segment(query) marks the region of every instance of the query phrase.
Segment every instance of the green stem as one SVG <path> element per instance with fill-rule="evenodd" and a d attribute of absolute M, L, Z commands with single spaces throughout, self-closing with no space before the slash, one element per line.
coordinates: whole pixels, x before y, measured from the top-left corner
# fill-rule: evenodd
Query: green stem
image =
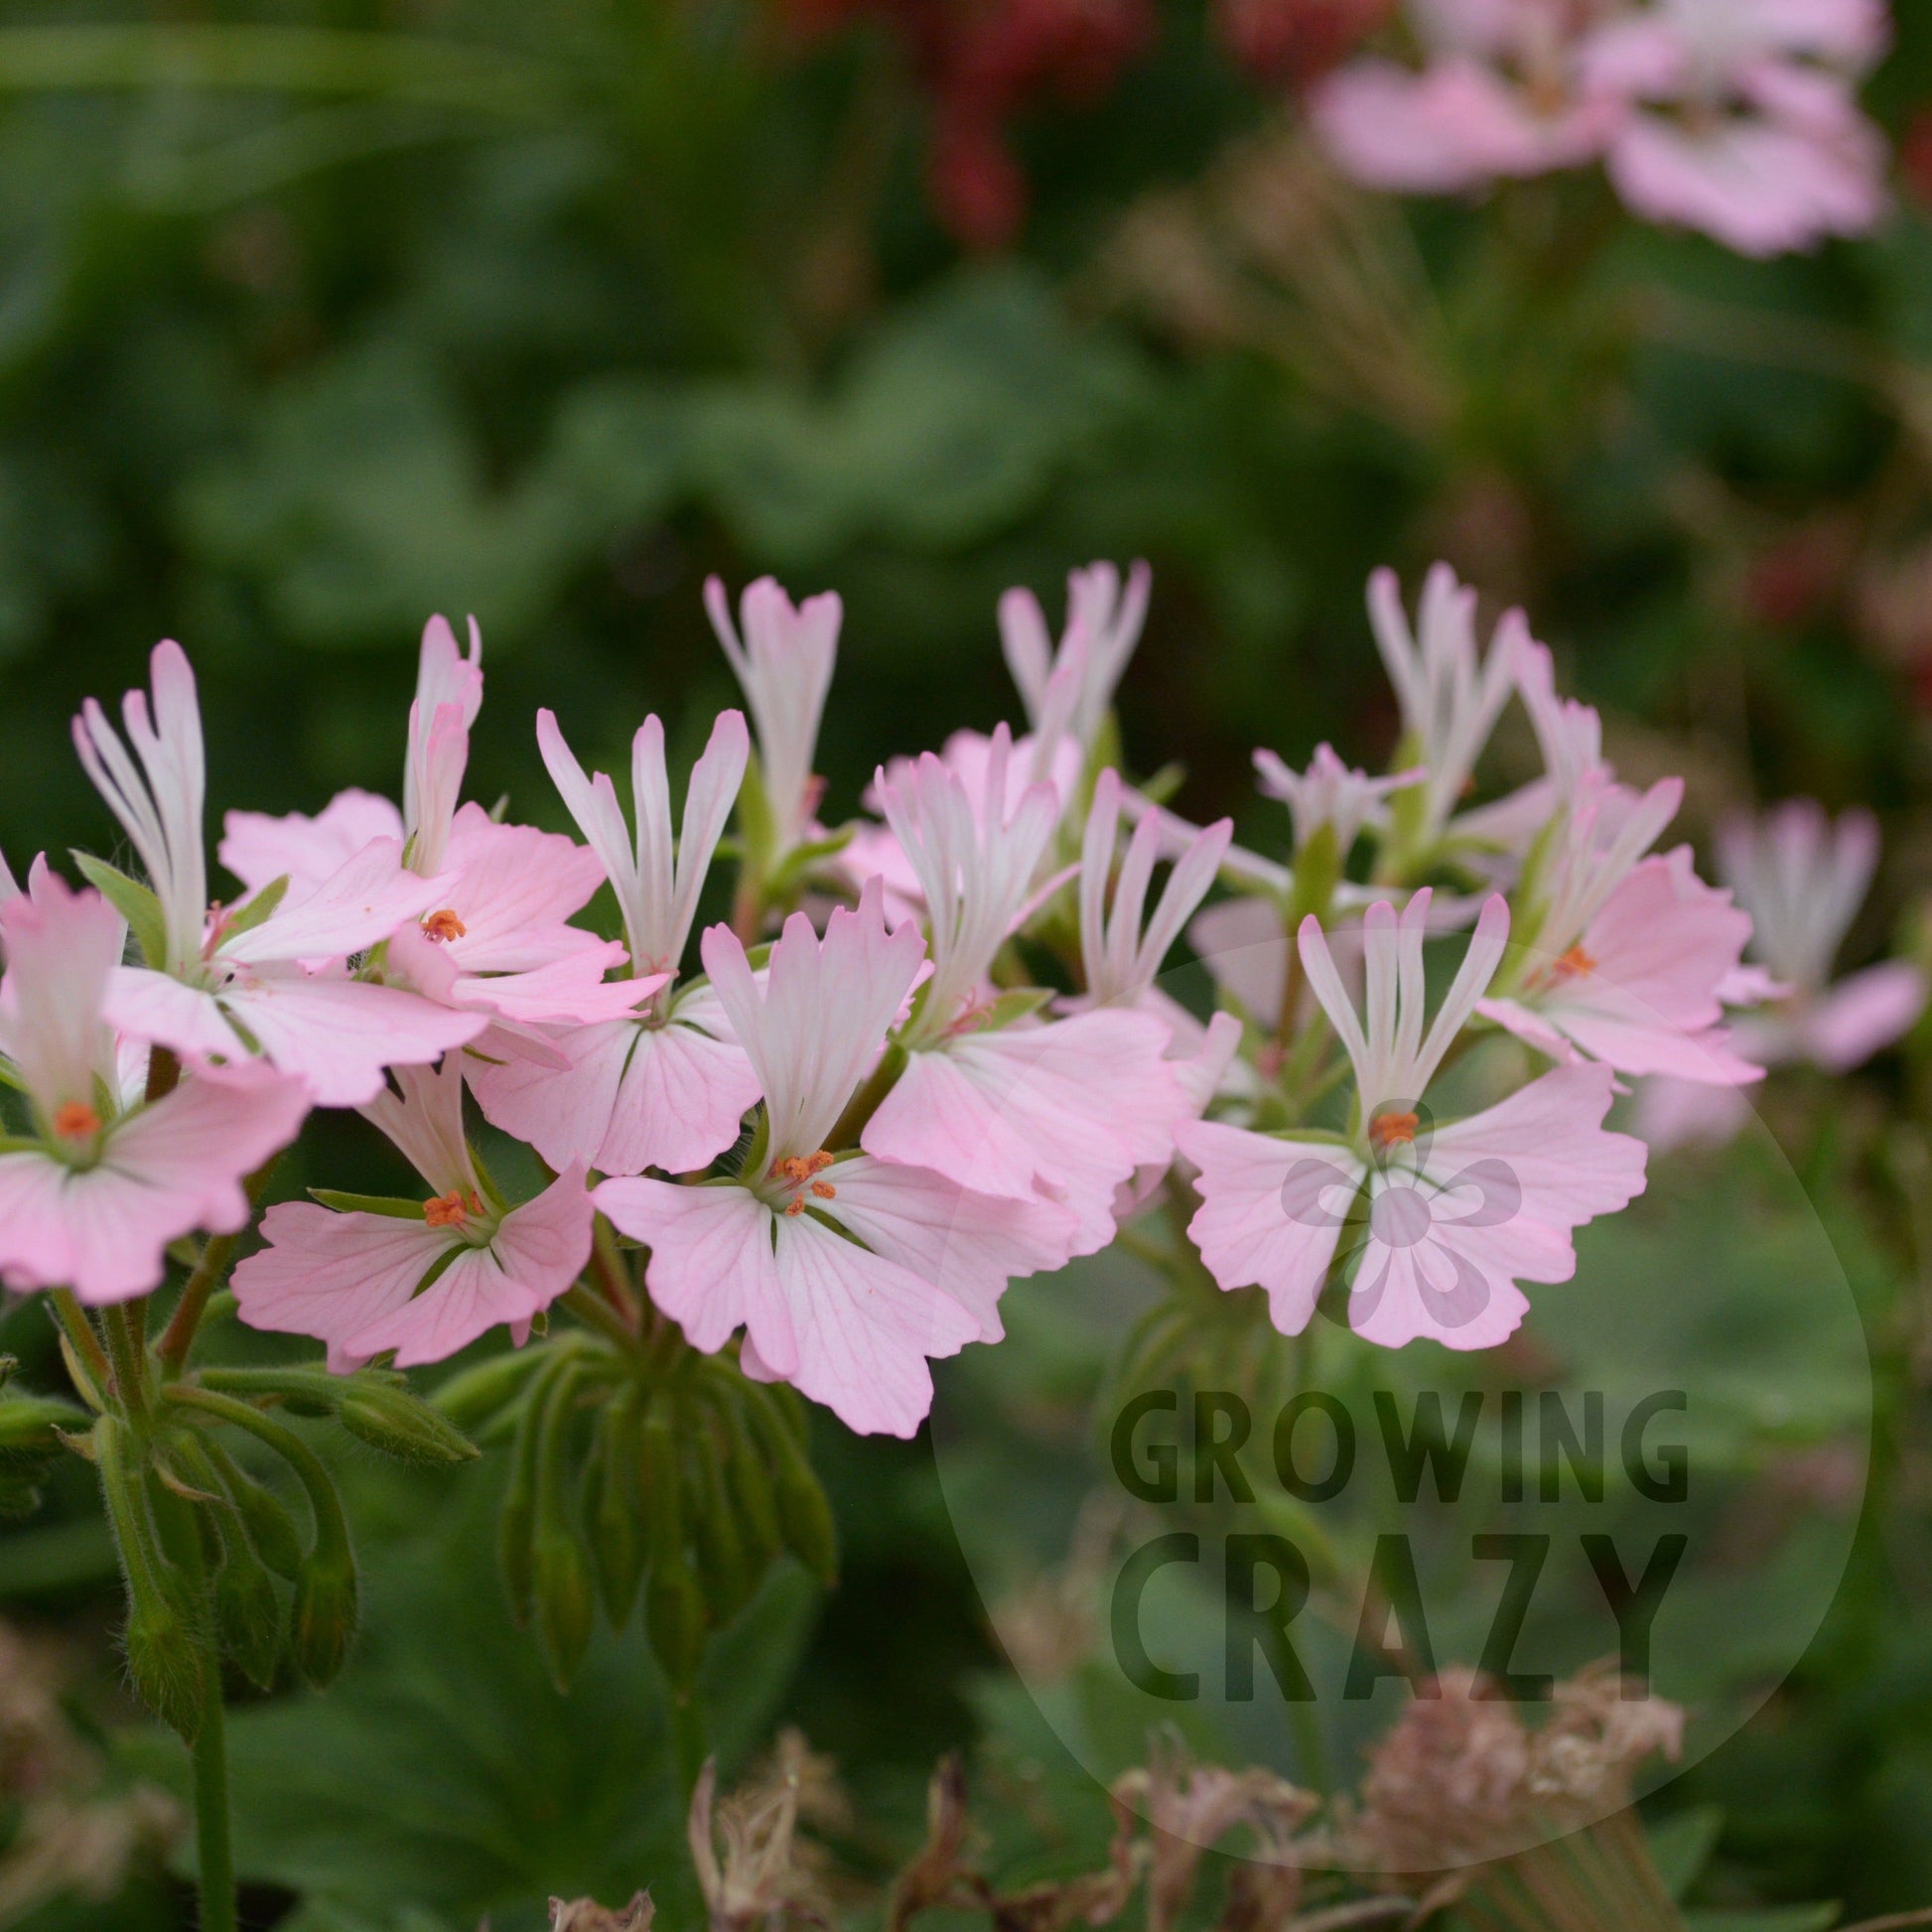
<path fill-rule="evenodd" d="M 191 1752 L 198 1859 L 199 1932 L 235 1932 L 238 1924 L 221 1676 L 218 1660 L 211 1656 L 205 1677 L 206 1691 L 201 1722 Z M 175 1559 L 199 1604 L 206 1599 L 207 1581 L 199 1523 L 180 1498 L 168 1497 L 177 1515 L 179 1534 L 173 1538 Z"/>
<path fill-rule="evenodd" d="M 687 1804 L 709 1755 L 705 1725 L 695 1692 L 687 1691 L 675 1696 L 673 1702 L 673 1731 L 682 1791 Z"/>
<path fill-rule="evenodd" d="M 70 1289 L 58 1289 L 52 1292 L 51 1301 L 56 1317 L 72 1350 L 95 1384 L 95 1393 L 103 1397 L 111 1379 L 111 1369 L 94 1328 Z"/>
<path fill-rule="evenodd" d="M 145 1343 L 145 1298 L 135 1302 L 112 1305 L 106 1311 L 104 1323 L 116 1394 L 130 1421 L 138 1428 L 145 1424 L 148 1412 L 147 1366 Z"/>
<path fill-rule="evenodd" d="M 157 1347 L 165 1379 L 172 1380 L 182 1372 L 209 1298 L 224 1274 L 238 1239 L 233 1233 L 210 1237 L 189 1279 Z"/>
<path fill-rule="evenodd" d="M 594 1218 L 592 1268 L 607 1299 L 615 1310 L 626 1319 L 627 1325 L 636 1325 L 638 1306 L 635 1287 L 617 1241 L 615 1230 L 605 1216 L 599 1214 Z"/>
<path fill-rule="evenodd" d="M 639 1345 L 638 1337 L 615 1309 L 602 1297 L 580 1281 L 574 1284 L 559 1300 L 559 1304 L 586 1325 L 613 1340 L 627 1353 L 634 1353 Z"/>

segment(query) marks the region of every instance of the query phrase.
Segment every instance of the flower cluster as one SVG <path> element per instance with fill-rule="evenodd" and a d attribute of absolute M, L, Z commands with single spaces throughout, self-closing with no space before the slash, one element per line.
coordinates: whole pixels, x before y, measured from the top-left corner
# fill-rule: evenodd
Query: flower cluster
<path fill-rule="evenodd" d="M 1888 22 L 1880 0 L 1407 0 L 1406 19 L 1425 55 L 1422 68 L 1365 56 L 1326 79 L 1311 102 L 1316 128 L 1339 166 L 1365 186 L 1444 195 L 1601 160 L 1619 197 L 1639 216 L 1700 229 L 1744 255 L 1769 256 L 1870 228 L 1883 207 L 1883 144 L 1858 104 L 1857 82 L 1884 51 Z"/>
<path fill-rule="evenodd" d="M 500 1325 L 520 1344 L 581 1279 L 610 1283 L 638 1251 L 652 1317 L 756 1380 L 787 1382 L 861 1431 L 913 1432 L 931 1405 L 930 1361 L 999 1336 L 1008 1283 L 1106 1248 L 1123 1221 L 1165 1204 L 1223 1289 L 1261 1287 L 1281 1330 L 1302 1330 L 1325 1294 L 1369 1341 L 1486 1347 L 1513 1332 L 1528 1307 L 1520 1285 L 1568 1278 L 1576 1228 L 1643 1189 L 1645 1145 L 1604 1125 L 1625 1079 L 1662 1079 L 1729 1099 L 1780 1056 L 1847 1065 L 1910 1024 L 1926 995 L 1914 969 L 1888 966 L 1827 991 L 1829 960 L 1870 875 L 1871 827 L 1791 807 L 1766 833 L 1725 839 L 1725 890 L 1702 882 L 1686 847 L 1657 851 L 1682 784 L 1623 785 L 1603 759 L 1597 714 L 1558 694 L 1551 655 L 1513 611 L 1479 643 L 1474 594 L 1439 565 L 1412 619 L 1389 572 L 1370 583 L 1369 613 L 1405 727 L 1387 773 L 1371 777 L 1322 744 L 1304 770 L 1257 752 L 1261 791 L 1287 809 L 1278 856 L 1184 822 L 1124 775 L 1111 706 L 1148 610 L 1148 571 L 1076 571 L 1058 639 L 1031 594 L 1010 592 L 998 616 L 1025 722 L 880 765 L 861 821 L 828 829 L 813 759 L 843 618 L 835 596 L 795 604 L 770 580 L 706 602 L 750 715 L 722 712 L 675 807 L 661 721 L 647 716 L 632 740 L 628 792 L 583 765 L 547 710 L 535 723 L 542 759 L 583 840 L 500 819 L 461 795 L 483 685 L 481 640 L 430 622 L 404 738 L 401 802 L 347 790 L 313 817 L 228 813 L 217 855 L 243 893 L 209 902 L 200 712 L 187 656 L 166 641 L 115 723 L 91 701 L 74 724 L 77 750 L 147 877 L 84 858 L 78 891 L 38 860 L 1 903 L 0 1048 L 23 1105 L 0 1157 L 0 1277 L 98 1307 L 147 1294 L 182 1236 L 243 1230 L 266 1167 L 314 1106 L 359 1109 L 420 1176 L 407 1198 L 316 1193 L 270 1206 L 231 1283 L 243 1321 L 323 1340 L 332 1372 L 441 1361 Z M 1487 740 L 1507 705 L 1522 705 L 1542 752 L 1542 774 L 1488 803 L 1469 799 Z M 539 1158 L 545 1184 L 512 1201 L 478 1151 L 476 1116 Z M 1217 1011 L 1190 1010 L 1162 981 L 1184 936 L 1219 984 Z M 737 855 L 732 920 L 695 931 L 720 853 Z M 608 884 L 621 937 L 578 922 Z"/>

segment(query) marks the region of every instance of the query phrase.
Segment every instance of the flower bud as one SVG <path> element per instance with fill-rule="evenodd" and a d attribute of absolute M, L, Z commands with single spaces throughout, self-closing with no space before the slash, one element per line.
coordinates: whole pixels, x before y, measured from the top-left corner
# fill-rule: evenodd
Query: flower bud
<path fill-rule="evenodd" d="M 90 1421 L 85 1412 L 70 1404 L 48 1398 L 11 1394 L 0 1399 L 0 1456 L 36 1456 L 55 1453 L 61 1447 L 61 1432 L 83 1431 Z"/>
<path fill-rule="evenodd" d="M 770 1475 L 739 1417 L 733 1417 L 728 1427 L 730 1444 L 728 1469 L 730 1487 L 749 1556 L 760 1575 L 783 1547 Z"/>
<path fill-rule="evenodd" d="M 459 1430 L 483 1433 L 504 1416 L 530 1377 L 555 1357 L 544 1349 L 526 1347 L 490 1357 L 443 1381 L 428 1398 L 432 1407 Z"/>
<path fill-rule="evenodd" d="M 303 1558 L 303 1544 L 292 1515 L 271 1491 L 235 1464 L 213 1437 L 198 1438 L 221 1489 L 236 1510 L 254 1550 L 272 1573 L 292 1583 L 299 1575 Z"/>
<path fill-rule="evenodd" d="M 295 1664 L 305 1679 L 318 1688 L 325 1688 L 339 1674 L 357 1626 L 359 1610 L 357 1574 L 353 1558 L 346 1546 L 328 1549 L 320 1547 L 303 1564 L 297 1580 L 290 1645 Z"/>
<path fill-rule="evenodd" d="M 198 1623 L 197 1606 L 181 1576 L 164 1558 L 147 1499 L 144 1467 L 131 1432 L 123 1420 L 107 1413 L 96 1420 L 92 1434 L 103 1496 L 127 1590 L 128 1616 L 124 1640 L 130 1678 L 141 1700 L 192 1745 L 203 1721 L 212 1662 Z"/>
<path fill-rule="evenodd" d="M 425 1465 L 448 1466 L 474 1459 L 481 1453 L 474 1444 L 433 1407 L 405 1389 L 355 1376 L 343 1383 L 337 1414 L 344 1428 L 363 1442 L 392 1457 Z"/>
<path fill-rule="evenodd" d="M 709 1427 L 702 1424 L 690 1433 L 687 1494 L 691 1497 L 690 1518 L 694 1526 L 698 1576 L 712 1625 L 721 1626 L 733 1618 L 749 1596 L 758 1579 L 747 1563 L 742 1537 L 726 1491 L 717 1447 Z"/>
<path fill-rule="evenodd" d="M 800 1437 L 772 1390 L 748 1384 L 748 1396 L 771 1472 L 780 1533 L 785 1544 L 811 1574 L 828 1589 L 836 1582 L 838 1563 L 836 1531 L 829 1503 L 807 1459 Z"/>
<path fill-rule="evenodd" d="M 703 1650 L 705 1631 L 704 1604 L 697 1581 L 681 1556 L 668 1562 L 654 1556 L 645 1587 L 645 1624 L 652 1650 L 675 1689 L 684 1690 L 694 1681 Z"/>
<path fill-rule="evenodd" d="M 266 1691 L 273 1687 L 285 1641 L 286 1623 L 283 1602 L 265 1566 L 249 1545 L 237 1517 L 221 1524 L 222 1550 L 213 1585 L 214 1615 L 222 1648 L 251 1683 Z"/>
<path fill-rule="evenodd" d="M 642 1575 L 644 1556 L 639 1524 L 638 1463 L 641 1451 L 638 1391 L 625 1389 L 603 1411 L 598 1424 L 598 1481 L 586 1512 L 593 1529 L 593 1546 L 599 1585 L 607 1615 L 614 1628 L 621 1629 L 628 1619 Z"/>
<path fill-rule="evenodd" d="M 585 1551 L 567 1522 L 552 1521 L 541 1510 L 533 1550 L 533 1583 L 537 1635 L 553 1680 L 560 1694 L 566 1691 L 588 1645 L 595 1620 L 597 1598 Z"/>

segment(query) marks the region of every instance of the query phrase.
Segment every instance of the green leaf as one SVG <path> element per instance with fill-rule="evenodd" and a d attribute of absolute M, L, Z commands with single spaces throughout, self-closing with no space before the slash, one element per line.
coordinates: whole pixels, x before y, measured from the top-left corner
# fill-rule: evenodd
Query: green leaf
<path fill-rule="evenodd" d="M 1647 1828 L 1649 1850 L 1657 1872 L 1673 1900 L 1681 1900 L 1707 1864 L 1722 1829 L 1724 1816 L 1721 1807 L 1710 1805 L 1688 1809 Z"/>
<path fill-rule="evenodd" d="M 147 966 L 159 969 L 165 966 L 167 957 L 166 919 L 158 897 L 151 889 L 94 856 L 75 850 L 71 855 L 81 873 L 123 916 L 135 938 Z"/>
<path fill-rule="evenodd" d="M 490 1550 L 502 1458 L 431 1475 L 362 1462 L 342 1465 L 366 1579 L 365 1624 L 355 1652 L 327 1696 L 303 1695 L 235 1712 L 228 1732 L 235 1810 L 237 1870 L 244 1881 L 283 1885 L 304 1895 L 305 1925 L 398 1929 L 416 1915 L 469 1932 L 486 1915 L 499 1932 L 543 1927 L 548 1896 L 622 1896 L 647 1883 L 671 1924 L 701 1922 L 683 1844 L 683 1801 L 674 1761 L 669 1694 L 640 1629 L 595 1635 L 568 1696 L 555 1693 L 534 1641 L 512 1627 Z M 709 1740 L 727 1774 L 757 1742 L 798 1660 L 818 1595 L 798 1569 L 782 1565 L 735 1625 L 712 1640 L 698 1690 Z M 187 1760 L 152 1730 L 128 1751 L 138 1769 L 186 1792 Z"/>

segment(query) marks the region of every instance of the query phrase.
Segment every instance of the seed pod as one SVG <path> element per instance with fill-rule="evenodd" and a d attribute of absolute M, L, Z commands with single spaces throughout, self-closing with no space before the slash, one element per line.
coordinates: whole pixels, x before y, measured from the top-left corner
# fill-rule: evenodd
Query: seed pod
<path fill-rule="evenodd" d="M 622 1389 L 598 1418 L 595 1495 L 587 1495 L 587 1517 L 591 1524 L 597 1574 L 606 1613 L 613 1627 L 622 1629 L 630 1615 L 642 1574 L 644 1557 L 638 1478 L 640 1452 L 639 1391 L 634 1386 Z"/>
<path fill-rule="evenodd" d="M 344 1381 L 337 1413 L 342 1425 L 355 1437 L 384 1453 L 406 1461 L 433 1466 L 449 1466 L 477 1458 L 480 1452 L 475 1444 L 434 1408 L 405 1389 L 359 1376 Z"/>
<path fill-rule="evenodd" d="M 61 1433 L 84 1432 L 91 1418 L 72 1404 L 49 1398 L 11 1394 L 0 1400 L 0 1455 L 41 1457 L 55 1454 L 61 1449 Z"/>
<path fill-rule="evenodd" d="M 684 1690 L 693 1682 L 702 1656 L 705 1634 L 704 1604 L 698 1583 L 681 1555 L 667 1561 L 654 1555 L 645 1587 L 645 1624 L 652 1650 L 675 1689 Z"/>

